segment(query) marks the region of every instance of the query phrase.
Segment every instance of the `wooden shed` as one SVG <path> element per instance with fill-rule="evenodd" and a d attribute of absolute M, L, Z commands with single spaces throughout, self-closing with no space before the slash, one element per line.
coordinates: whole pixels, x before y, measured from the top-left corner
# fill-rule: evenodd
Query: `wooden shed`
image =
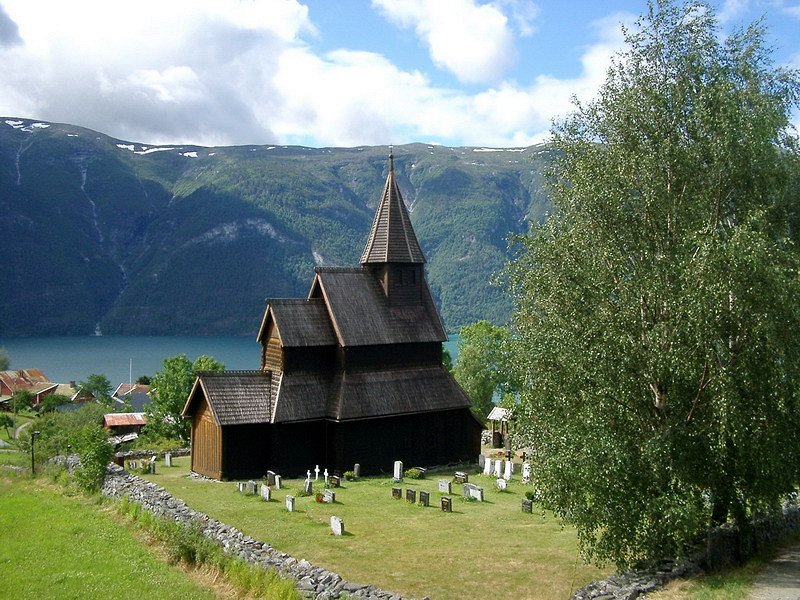
<path fill-rule="evenodd" d="M 192 421 L 192 469 L 213 478 L 259 477 L 269 470 L 298 476 L 316 465 L 345 472 L 359 462 L 363 474 L 389 472 L 395 459 L 423 467 L 477 460 L 482 424 L 472 415 L 469 399 L 442 364 L 442 343 L 448 339 L 425 278 L 424 259 L 394 175 L 391 155 L 389 172 L 359 267 L 345 268 L 317 267 L 307 299 L 269 299 L 257 339 L 261 346 L 260 371 L 200 373 L 183 411 Z"/>

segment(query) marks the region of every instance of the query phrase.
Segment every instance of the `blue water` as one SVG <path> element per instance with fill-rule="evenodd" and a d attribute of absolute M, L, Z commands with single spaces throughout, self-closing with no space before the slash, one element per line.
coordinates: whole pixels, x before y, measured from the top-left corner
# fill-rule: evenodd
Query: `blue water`
<path fill-rule="evenodd" d="M 260 346 L 253 337 L 149 337 L 100 336 L 96 337 L 56 337 L 0 338 L 0 343 L 8 352 L 12 369 L 40 368 L 51 381 L 62 383 L 73 381 L 85 381 L 90 374 L 105 374 L 115 388 L 119 383 L 127 383 L 131 377 L 134 382 L 141 375 L 153 376 L 156 371 L 161 369 L 163 359 L 184 353 L 191 361 L 201 354 L 206 354 L 225 364 L 227 369 L 258 369 L 260 365 Z M 456 337 L 452 336 L 445 346 L 456 359 Z"/>

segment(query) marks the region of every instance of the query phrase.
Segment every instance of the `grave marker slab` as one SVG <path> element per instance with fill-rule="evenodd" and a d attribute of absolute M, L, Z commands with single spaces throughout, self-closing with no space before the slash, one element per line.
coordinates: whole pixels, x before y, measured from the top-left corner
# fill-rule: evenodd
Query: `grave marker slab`
<path fill-rule="evenodd" d="M 420 490 L 419 495 L 419 502 L 420 506 L 428 507 L 429 505 L 429 500 L 430 496 L 429 492 L 422 490 Z"/>
<path fill-rule="evenodd" d="M 413 504 L 416 503 L 416 490 L 410 489 L 406 489 L 406 501 Z"/>
<path fill-rule="evenodd" d="M 503 461 L 499 459 L 498 458 L 495 462 L 494 467 L 494 474 L 497 478 L 502 476 L 502 463 Z"/>
<path fill-rule="evenodd" d="M 275 484 L 275 478 L 276 474 L 274 471 L 268 470 L 266 474 L 267 484 L 267 485 L 272 486 L 276 485 Z"/>
<path fill-rule="evenodd" d="M 308 479 L 307 478 L 304 482 L 304 494 L 309 495 L 313 494 L 313 487 L 312 480 Z"/>
<path fill-rule="evenodd" d="M 323 492 L 323 502 L 328 503 L 335 503 L 335 492 L 329 489 L 325 489 Z"/>
<path fill-rule="evenodd" d="M 285 497 L 286 507 L 289 512 L 293 512 L 294 510 L 295 500 L 294 496 L 288 495 Z"/>
<path fill-rule="evenodd" d="M 268 485 L 264 484 L 262 484 L 260 488 L 260 495 L 263 500 L 267 502 L 271 501 L 271 489 Z"/>
<path fill-rule="evenodd" d="M 281 489 L 282 485 L 282 476 L 276 474 L 275 477 L 275 483 L 274 487 L 277 489 Z"/>
<path fill-rule="evenodd" d="M 354 466 L 353 472 L 356 479 L 360 478 L 360 463 L 355 463 Z"/>
<path fill-rule="evenodd" d="M 513 469 L 513 462 L 509 460 L 510 461 L 506 461 L 505 465 L 505 469 L 503 478 L 508 481 L 512 479 Z"/>
<path fill-rule="evenodd" d="M 478 464 L 479 468 L 483 469 L 485 465 L 486 460 L 486 456 L 485 455 L 481 453 L 478 457 Z"/>
<path fill-rule="evenodd" d="M 258 494 L 258 486 L 257 482 L 251 480 L 247 482 L 246 487 L 246 493 L 249 495 L 254 495 Z"/>
<path fill-rule="evenodd" d="M 438 491 L 445 494 L 452 494 L 451 484 L 450 480 L 442 479 L 438 479 Z"/>
<path fill-rule="evenodd" d="M 507 489 L 507 483 L 508 483 L 506 479 L 500 478 L 501 479 L 497 479 L 496 484 L 497 488 L 502 491 Z"/>
<path fill-rule="evenodd" d="M 329 477 L 329 483 L 331 487 L 335 488 L 339 488 L 340 486 L 341 480 L 339 476 L 333 476 Z"/>
<path fill-rule="evenodd" d="M 491 475 L 492 471 L 492 460 L 487 458 L 485 461 L 483 472 L 484 475 L 487 476 Z"/>
<path fill-rule="evenodd" d="M 344 522 L 339 518 L 333 515 L 330 520 L 331 530 L 335 536 L 339 536 L 343 535 L 345 530 L 344 527 Z"/>
<path fill-rule="evenodd" d="M 441 510 L 444 512 L 452 512 L 452 498 L 448 497 L 442 497 L 441 500 Z"/>
<path fill-rule="evenodd" d="M 393 481 L 396 482 L 402 481 L 403 475 L 403 461 L 395 461 L 394 464 L 393 477 Z"/>
<path fill-rule="evenodd" d="M 530 483 L 531 473 L 531 465 L 527 462 L 522 463 L 522 483 L 526 484 Z"/>
<path fill-rule="evenodd" d="M 172 454 L 168 452 L 164 454 L 164 466 L 167 467 L 172 467 Z"/>
<path fill-rule="evenodd" d="M 395 499 L 401 499 L 402 497 L 402 489 L 397 487 L 393 487 L 392 490 L 392 497 Z"/>
<path fill-rule="evenodd" d="M 482 487 L 476 486 L 470 490 L 470 497 L 480 502 L 484 502 L 484 491 Z"/>
<path fill-rule="evenodd" d="M 521 502 L 522 506 L 521 504 L 522 512 L 525 513 L 532 514 L 532 504 L 533 504 L 532 500 L 526 499 L 528 498 L 523 498 Z"/>
<path fill-rule="evenodd" d="M 460 471 L 456 471 L 454 475 L 455 482 L 458 483 L 465 483 L 469 481 L 469 477 L 467 473 L 465 472 Z"/>

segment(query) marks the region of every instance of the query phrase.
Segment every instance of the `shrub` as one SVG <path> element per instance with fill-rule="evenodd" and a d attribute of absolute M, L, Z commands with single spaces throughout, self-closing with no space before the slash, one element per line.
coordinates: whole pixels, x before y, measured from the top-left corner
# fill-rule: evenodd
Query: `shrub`
<path fill-rule="evenodd" d="M 113 448 L 108 444 L 105 431 L 98 425 L 91 425 L 84 428 L 78 439 L 78 452 L 80 457 L 81 465 L 75 472 L 75 480 L 79 488 L 86 493 L 93 493 L 98 491 L 106 474 L 106 469 L 113 456 Z"/>
<path fill-rule="evenodd" d="M 345 471 L 343 474 L 344 479 L 348 481 L 354 481 L 357 479 L 355 473 L 352 471 Z"/>
<path fill-rule="evenodd" d="M 404 477 L 412 479 L 423 479 L 423 473 L 419 469 L 415 468 L 409 468 L 404 473 Z"/>

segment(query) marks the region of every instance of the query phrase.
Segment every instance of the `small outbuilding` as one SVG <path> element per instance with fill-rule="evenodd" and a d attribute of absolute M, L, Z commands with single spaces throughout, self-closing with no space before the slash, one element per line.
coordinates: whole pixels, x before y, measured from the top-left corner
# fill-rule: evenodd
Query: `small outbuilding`
<path fill-rule="evenodd" d="M 470 400 L 442 364 L 442 343 L 448 339 L 424 275 L 425 261 L 394 175 L 392 156 L 389 171 L 359 268 L 318 267 L 307 298 L 268 300 L 257 339 L 261 346 L 261 370 L 255 371 L 200 372 L 182 413 L 192 421 L 192 470 L 217 479 L 259 477 L 269 470 L 298 476 L 316 465 L 343 472 L 360 463 L 362 474 L 388 472 L 395 460 L 424 467 L 477 460 L 482 424 L 472 415 Z"/>

